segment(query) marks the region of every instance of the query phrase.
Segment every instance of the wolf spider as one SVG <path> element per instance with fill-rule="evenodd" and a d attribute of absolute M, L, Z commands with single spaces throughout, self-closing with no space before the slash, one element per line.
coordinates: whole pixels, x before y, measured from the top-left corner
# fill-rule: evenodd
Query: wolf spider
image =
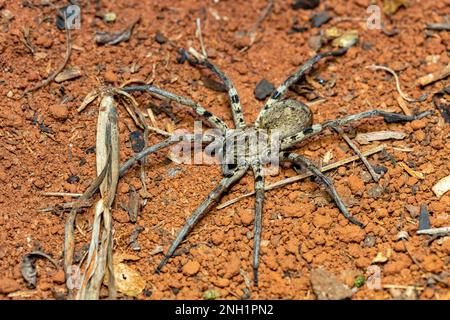
<path fill-rule="evenodd" d="M 257 131 L 264 130 L 269 131 L 268 140 L 272 139 L 273 134 L 277 132 L 281 138 L 279 160 L 291 162 L 295 165 L 304 167 L 322 181 L 327 191 L 344 216 L 352 223 L 364 228 L 364 224 L 351 216 L 337 192 L 330 178 L 323 174 L 315 164 L 304 156 L 288 151 L 288 149 L 307 139 L 320 133 L 327 128 L 331 129 L 345 125 L 349 122 L 375 116 L 382 116 L 387 123 L 410 121 L 423 118 L 431 113 L 427 111 L 411 116 L 377 110 L 372 110 L 317 124 L 313 124 L 313 116 L 309 107 L 298 101 L 282 98 L 291 85 L 295 84 L 313 65 L 326 57 L 343 55 L 347 49 L 342 49 L 318 54 L 310 59 L 293 74 L 286 79 L 267 100 L 253 125 L 249 125 L 245 122 L 240 103 L 240 98 L 231 80 L 216 66 L 206 59 L 201 60 L 191 57 L 185 50 L 181 51 L 183 57 L 189 61 L 191 65 L 202 65 L 209 69 L 220 78 L 225 85 L 228 92 L 235 129 L 228 128 L 225 122 L 188 98 L 182 97 L 150 85 L 124 87 L 124 92 L 145 91 L 156 97 L 169 99 L 191 107 L 199 115 L 207 120 L 211 125 L 222 133 L 224 137 L 237 135 L 237 130 Z M 189 232 L 204 214 L 208 212 L 235 183 L 239 181 L 251 167 L 254 176 L 255 200 L 254 238 L 253 263 L 254 285 L 258 286 L 258 273 L 262 223 L 262 216 L 264 197 L 264 177 L 262 173 L 263 166 L 267 163 L 267 156 L 270 156 L 270 150 L 264 149 L 258 154 L 248 152 L 251 148 L 248 141 L 244 139 L 246 153 L 233 165 L 222 164 L 222 172 L 224 177 L 192 214 L 181 229 L 162 260 L 156 268 L 158 274 L 166 263 Z M 167 140 L 150 149 L 150 153 L 173 143 Z M 196 137 L 190 136 L 191 142 Z"/>

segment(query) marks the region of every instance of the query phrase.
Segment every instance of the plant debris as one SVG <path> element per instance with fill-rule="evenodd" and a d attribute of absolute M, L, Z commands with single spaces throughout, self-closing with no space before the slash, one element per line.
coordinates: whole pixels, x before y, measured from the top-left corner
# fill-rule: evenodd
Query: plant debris
<path fill-rule="evenodd" d="M 440 228 L 436 228 L 419 230 L 418 229 L 417 234 L 422 235 L 426 234 L 427 235 L 445 235 L 450 234 L 450 227 L 442 227 Z"/>
<path fill-rule="evenodd" d="M 386 252 L 386 254 L 382 252 L 378 252 L 376 256 L 372 261 L 372 264 L 378 264 L 378 263 L 382 264 L 387 262 L 391 256 L 392 254 L 392 249 L 388 248 Z"/>
<path fill-rule="evenodd" d="M 394 76 L 396 83 L 396 87 L 398 92 L 403 99 L 408 102 L 423 102 L 427 98 L 427 94 L 425 94 L 418 99 L 414 99 L 410 98 L 401 90 L 399 78 L 396 72 L 390 68 L 384 66 L 376 65 L 373 65 L 365 67 L 374 70 L 383 70 L 387 72 L 388 72 Z"/>
<path fill-rule="evenodd" d="M 111 23 L 114 22 L 117 18 L 117 16 L 115 12 L 108 12 L 103 16 L 103 20 L 107 23 Z"/>
<path fill-rule="evenodd" d="M 37 269 L 35 263 L 37 258 L 44 258 L 48 260 L 58 269 L 58 265 L 56 261 L 48 255 L 42 252 L 38 251 L 33 251 L 33 252 L 26 254 L 23 258 L 21 269 L 22 275 L 26 283 L 28 288 L 32 289 L 36 288 L 37 280 Z"/>
<path fill-rule="evenodd" d="M 378 132 L 362 133 L 358 133 L 355 139 L 358 143 L 364 145 L 374 141 L 380 141 L 392 139 L 399 140 L 401 140 L 405 138 L 406 134 L 402 132 L 396 131 L 376 131 Z"/>
<path fill-rule="evenodd" d="M 440 91 L 434 94 L 432 99 L 433 101 L 434 106 L 439 110 L 445 122 L 450 124 L 450 86 L 447 86 Z"/>
<path fill-rule="evenodd" d="M 422 77 L 417 80 L 417 84 L 421 86 L 426 86 L 432 83 L 443 79 L 449 76 L 450 74 L 450 62 L 448 65 L 444 67 L 440 70 L 434 73 L 428 74 Z"/>
<path fill-rule="evenodd" d="M 71 38 L 70 29 L 66 29 L 66 51 L 64 59 L 61 65 L 44 80 L 37 84 L 31 88 L 24 90 L 22 94 L 22 97 L 47 85 L 53 81 L 59 73 L 61 73 L 67 64 L 70 58 L 72 50 L 72 42 Z"/>
<path fill-rule="evenodd" d="M 425 177 L 423 173 L 416 171 L 410 168 L 409 166 L 402 162 L 400 162 L 397 164 L 401 167 L 411 176 L 422 180 L 426 178 Z"/>
<path fill-rule="evenodd" d="M 80 69 L 76 67 L 72 68 L 65 69 L 58 74 L 55 78 L 55 82 L 59 83 L 77 78 L 81 76 L 82 74 Z"/>
<path fill-rule="evenodd" d="M 213 289 L 209 290 L 208 290 L 203 293 L 203 299 L 208 300 L 214 300 L 219 298 L 220 297 L 220 293 L 216 290 Z"/>
<path fill-rule="evenodd" d="M 117 32 L 113 32 L 97 31 L 95 33 L 95 42 L 99 45 L 115 45 L 123 41 L 127 41 L 130 39 L 134 26 L 139 22 L 140 18 L 141 17 L 139 17 L 129 24 L 126 28 L 122 30 Z"/>
<path fill-rule="evenodd" d="M 438 198 L 439 199 L 447 192 L 450 190 L 450 175 L 447 176 L 439 180 L 432 188 L 432 190 Z"/>
<path fill-rule="evenodd" d="M 131 234 L 129 242 L 132 249 L 132 250 L 136 251 L 140 251 L 141 249 L 137 240 L 139 235 L 144 229 L 143 227 L 138 225 L 133 230 Z"/>
<path fill-rule="evenodd" d="M 128 205 L 127 207 L 121 205 L 123 209 L 127 212 L 129 216 L 130 222 L 135 223 L 137 222 L 137 218 L 140 212 L 141 208 L 141 198 L 139 194 L 132 185 L 129 192 L 129 196 Z"/>
<path fill-rule="evenodd" d="M 56 25 L 59 30 L 65 30 L 66 28 L 66 19 L 70 21 L 71 21 L 71 17 L 77 13 L 74 11 L 68 10 L 70 9 L 70 5 L 68 5 L 63 7 L 62 7 L 57 10 L 56 21 Z"/>
<path fill-rule="evenodd" d="M 387 15 L 391 15 L 398 11 L 398 9 L 401 7 L 405 7 L 405 9 L 408 5 L 407 1 L 405 0 L 384 0 L 383 5 L 383 10 Z"/>

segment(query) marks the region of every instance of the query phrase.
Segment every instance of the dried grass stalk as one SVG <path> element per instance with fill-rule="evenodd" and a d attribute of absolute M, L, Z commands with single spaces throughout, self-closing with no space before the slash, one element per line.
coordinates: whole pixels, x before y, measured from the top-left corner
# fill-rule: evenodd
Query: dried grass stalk
<path fill-rule="evenodd" d="M 113 95 L 109 93 L 102 95 L 100 105 L 97 125 L 96 148 L 96 160 L 97 172 L 100 173 L 105 167 L 108 168 L 105 177 L 100 185 L 101 198 L 98 202 L 95 209 L 95 216 L 86 269 L 82 279 L 81 287 L 77 295 L 77 299 L 98 299 L 101 287 L 107 268 L 109 276 L 108 285 L 110 298 L 114 298 L 116 294 L 113 266 L 113 254 L 112 250 L 113 240 L 111 207 L 115 197 L 119 176 L 119 147 L 118 116 Z M 99 244 L 100 231 L 101 237 Z"/>

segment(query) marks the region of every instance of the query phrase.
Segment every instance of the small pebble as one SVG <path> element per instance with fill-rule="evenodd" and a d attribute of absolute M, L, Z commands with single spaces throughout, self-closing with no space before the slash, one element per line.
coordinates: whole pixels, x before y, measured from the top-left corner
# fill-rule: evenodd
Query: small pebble
<path fill-rule="evenodd" d="M 109 70 L 105 72 L 104 77 L 105 81 L 109 82 L 114 83 L 118 81 L 118 77 L 117 76 L 113 71 Z"/>
<path fill-rule="evenodd" d="M 420 212 L 419 221 L 419 225 L 418 230 L 422 230 L 431 228 L 430 220 L 429 218 L 429 214 L 426 205 L 421 205 Z"/>
<path fill-rule="evenodd" d="M 275 89 L 274 85 L 266 80 L 267 79 L 262 79 L 257 85 L 254 91 L 254 93 L 255 97 L 259 100 L 263 100 L 269 96 Z"/>
<path fill-rule="evenodd" d="M 0 281 L 0 294 L 7 294 L 20 290 L 20 285 L 15 281 L 11 279 L 5 278 L 1 277 L 3 278 Z"/>
<path fill-rule="evenodd" d="M 63 121 L 67 119 L 69 115 L 69 111 L 67 106 L 62 104 L 54 104 L 56 105 L 52 105 L 49 107 L 49 111 L 51 115 L 54 119 L 61 120 Z"/>
<path fill-rule="evenodd" d="M 322 25 L 329 21 L 331 18 L 327 11 L 323 11 L 312 15 L 310 18 L 310 22 L 313 27 L 318 28 Z"/>
<path fill-rule="evenodd" d="M 163 44 L 167 42 L 167 40 L 165 36 L 159 31 L 158 30 L 155 36 L 155 41 L 160 44 Z"/>
<path fill-rule="evenodd" d="M 67 180 L 67 182 L 71 184 L 78 183 L 80 180 L 79 176 L 73 175 L 71 175 Z"/>
<path fill-rule="evenodd" d="M 183 275 L 184 274 L 188 276 L 192 276 L 196 274 L 200 269 L 200 264 L 196 261 L 188 261 L 182 268 Z"/>
<path fill-rule="evenodd" d="M 310 10 L 315 8 L 320 5 L 320 0 L 296 0 L 292 3 L 291 7 L 295 10 L 301 9 Z"/>
<path fill-rule="evenodd" d="M 114 22 L 116 20 L 117 16 L 115 12 L 109 12 L 104 15 L 103 20 L 108 23 Z"/>
<path fill-rule="evenodd" d="M 144 137 L 142 131 L 138 130 L 130 133 L 130 138 L 132 149 L 135 153 L 142 151 L 145 145 Z"/>
<path fill-rule="evenodd" d="M 55 283 L 60 284 L 64 284 L 65 282 L 65 275 L 64 270 L 61 269 L 53 275 L 52 280 Z"/>
<path fill-rule="evenodd" d="M 385 188 L 381 187 L 383 186 L 376 185 L 372 187 L 368 190 L 368 193 L 369 197 L 374 198 L 380 198 L 383 194 L 385 192 Z"/>
<path fill-rule="evenodd" d="M 366 236 L 364 240 L 364 246 L 369 248 L 373 247 L 376 243 L 376 237 L 373 235 L 370 234 Z"/>
<path fill-rule="evenodd" d="M 40 189 L 44 188 L 45 184 L 45 181 L 42 179 L 36 179 L 33 183 L 33 185 L 37 187 L 39 189 Z"/>

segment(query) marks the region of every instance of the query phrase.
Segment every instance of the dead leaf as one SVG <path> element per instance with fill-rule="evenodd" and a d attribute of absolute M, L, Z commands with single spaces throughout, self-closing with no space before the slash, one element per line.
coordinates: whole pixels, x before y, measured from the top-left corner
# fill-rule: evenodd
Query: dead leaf
<path fill-rule="evenodd" d="M 406 8 L 408 5 L 407 1 L 405 0 L 384 0 L 383 9 L 384 12 L 389 15 L 393 14 L 402 6 Z"/>
<path fill-rule="evenodd" d="M 55 82 L 60 83 L 64 81 L 70 80 L 81 76 L 82 74 L 80 69 L 76 67 L 72 68 L 69 68 L 64 70 L 58 74 L 55 78 Z"/>
<path fill-rule="evenodd" d="M 37 258 L 45 258 L 49 260 L 57 269 L 58 267 L 57 263 L 48 255 L 42 252 L 38 251 L 34 251 L 25 255 L 22 262 L 21 271 L 23 277 L 26 283 L 28 288 L 32 289 L 36 288 L 37 278 L 37 269 L 35 263 Z"/>

